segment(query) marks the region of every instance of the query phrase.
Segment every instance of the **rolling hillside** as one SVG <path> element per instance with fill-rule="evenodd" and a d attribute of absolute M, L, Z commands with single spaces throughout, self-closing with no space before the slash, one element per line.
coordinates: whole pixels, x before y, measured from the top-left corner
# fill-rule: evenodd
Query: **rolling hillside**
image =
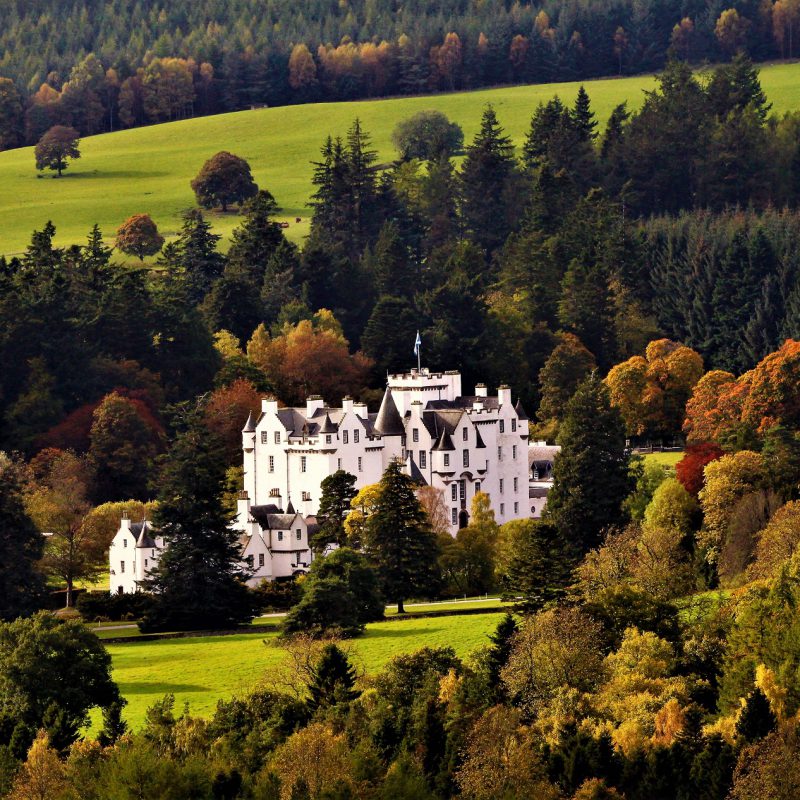
<path fill-rule="evenodd" d="M 462 125 L 468 142 L 477 130 L 482 106 L 493 103 L 500 120 L 517 144 L 522 142 L 535 106 L 557 92 L 567 103 L 573 100 L 579 83 L 565 83 L 511 87 L 445 95 L 345 103 L 302 105 L 240 112 L 124 131 L 83 139 L 82 158 L 74 163 L 60 180 L 36 176 L 32 147 L 0 153 L 0 252 L 7 254 L 23 251 L 33 230 L 52 220 L 58 229 L 57 244 L 82 242 L 93 223 L 98 222 L 107 238 L 111 238 L 118 225 L 132 213 L 150 212 L 166 236 L 176 233 L 180 211 L 194 203 L 189 183 L 205 159 L 224 148 L 249 160 L 258 184 L 272 191 L 290 222 L 289 237 L 299 241 L 308 231 L 311 164 L 327 134 L 344 134 L 354 117 L 359 116 L 383 159 L 394 157 L 389 135 L 397 121 L 423 109 L 437 108 Z M 614 106 L 626 100 L 631 108 L 640 105 L 643 91 L 653 87 L 653 77 L 597 80 L 585 83 L 597 115 L 603 124 Z M 800 107 L 800 63 L 764 66 L 761 81 L 776 113 Z M 216 231 L 227 235 L 237 223 L 237 215 L 214 216 Z"/>

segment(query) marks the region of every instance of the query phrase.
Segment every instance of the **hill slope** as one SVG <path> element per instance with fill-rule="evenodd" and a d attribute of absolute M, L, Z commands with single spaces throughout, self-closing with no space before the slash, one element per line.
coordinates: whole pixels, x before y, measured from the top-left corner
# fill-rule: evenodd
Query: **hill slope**
<path fill-rule="evenodd" d="M 109 239 L 122 221 L 133 213 L 150 212 L 166 236 L 176 233 L 180 211 L 195 203 L 189 183 L 206 158 L 225 148 L 249 160 L 257 182 L 274 194 L 291 224 L 288 233 L 296 241 L 307 233 L 312 164 L 326 135 L 343 135 L 355 116 L 360 117 L 382 159 L 390 160 L 394 155 L 389 136 L 396 122 L 422 109 L 437 108 L 462 125 L 468 142 L 476 132 L 483 105 L 493 103 L 501 122 L 518 145 L 523 141 L 535 105 L 557 93 L 567 102 L 573 101 L 579 83 L 564 83 L 512 87 L 444 95 L 357 102 L 292 106 L 233 113 L 124 131 L 83 139 L 82 158 L 71 166 L 60 181 L 36 176 L 32 147 L 0 153 L 0 254 L 22 252 L 32 233 L 49 219 L 58 227 L 58 244 L 81 242 L 96 221 Z M 601 125 L 615 105 L 626 100 L 631 108 L 641 104 L 643 90 L 653 88 L 653 77 L 597 80 L 585 83 Z M 777 113 L 800 107 L 800 64 L 765 65 L 760 75 L 764 89 Z M 226 236 L 238 222 L 236 215 L 214 215 L 215 229 Z"/>

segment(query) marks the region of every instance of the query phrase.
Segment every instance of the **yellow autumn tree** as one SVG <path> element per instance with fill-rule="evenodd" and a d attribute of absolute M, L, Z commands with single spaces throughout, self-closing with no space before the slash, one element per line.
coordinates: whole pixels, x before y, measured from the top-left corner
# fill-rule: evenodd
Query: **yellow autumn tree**
<path fill-rule="evenodd" d="M 65 766 L 60 760 L 56 751 L 50 746 L 49 739 L 45 731 L 41 730 L 37 735 L 28 752 L 26 761 L 14 781 L 8 800 L 66 800 L 68 788 Z"/>

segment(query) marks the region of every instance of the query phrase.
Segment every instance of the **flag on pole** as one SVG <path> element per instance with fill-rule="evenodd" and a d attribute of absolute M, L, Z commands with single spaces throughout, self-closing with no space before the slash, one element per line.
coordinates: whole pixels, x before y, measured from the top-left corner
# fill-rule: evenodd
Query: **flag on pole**
<path fill-rule="evenodd" d="M 421 338 L 418 330 L 417 332 L 414 347 L 414 354 L 419 357 L 420 354 L 421 342 Z"/>

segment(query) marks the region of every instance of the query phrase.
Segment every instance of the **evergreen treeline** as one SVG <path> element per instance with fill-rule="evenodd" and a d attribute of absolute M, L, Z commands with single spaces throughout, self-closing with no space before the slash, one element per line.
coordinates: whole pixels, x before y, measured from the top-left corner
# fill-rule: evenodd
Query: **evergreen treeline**
<path fill-rule="evenodd" d="M 84 134 L 192 115 L 235 110 L 259 104 L 278 105 L 316 100 L 336 100 L 470 88 L 485 85 L 576 79 L 659 69 L 669 55 L 690 61 L 722 61 L 743 47 L 757 60 L 795 55 L 793 35 L 800 13 L 793 3 L 738 0 L 727 8 L 707 0 L 694 0 L 677 10 L 665 2 L 624 0 L 534 4 L 441 2 L 396 4 L 358 0 L 331 5 L 318 2 L 283 3 L 248 0 L 157 3 L 126 0 L 74 0 L 70 2 L 4 0 L 0 5 L 0 75 L 9 80 L 0 84 L 0 148 L 33 142 L 53 123 L 73 125 Z"/>

